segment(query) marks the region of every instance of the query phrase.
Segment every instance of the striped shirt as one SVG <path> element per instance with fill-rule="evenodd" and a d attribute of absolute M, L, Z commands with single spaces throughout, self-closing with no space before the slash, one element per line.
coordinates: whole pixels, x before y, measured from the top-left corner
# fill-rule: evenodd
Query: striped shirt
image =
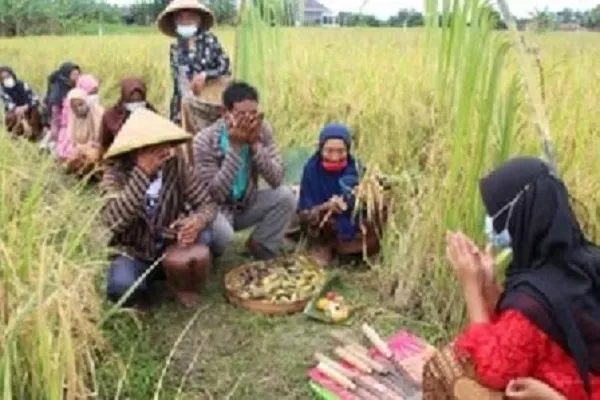
<path fill-rule="evenodd" d="M 162 167 L 162 186 L 155 212 L 149 215 L 146 209 L 146 193 L 152 181 L 138 166 L 127 168 L 122 164 L 111 165 L 104 173 L 101 188 L 106 200 L 101 212 L 103 223 L 110 229 L 112 236 L 109 244 L 119 252 L 144 261 L 152 261 L 160 256 L 161 249 L 156 246 L 156 242 L 174 243 L 177 234 L 169 229 L 170 225 L 180 217 L 189 213 L 197 215 L 205 226 L 211 223 L 216 216 L 217 206 L 210 196 L 207 187 L 201 183 L 193 169 L 186 166 L 180 158 L 170 158 Z"/>
<path fill-rule="evenodd" d="M 236 175 L 242 164 L 242 159 L 234 150 L 230 149 L 224 154 L 219 146 L 220 125 L 224 121 L 221 119 L 212 125 L 206 128 L 196 135 L 193 142 L 195 160 L 199 177 L 202 183 L 208 187 L 213 198 L 220 206 L 220 211 L 224 213 L 227 218 L 231 220 L 234 214 L 243 211 L 254 201 L 258 185 L 258 178 L 262 177 L 270 187 L 274 189 L 282 185 L 285 173 L 283 160 L 275 145 L 273 138 L 273 130 L 268 123 L 264 122 L 260 133 L 258 150 L 252 154 L 252 161 L 250 167 L 250 176 L 244 198 L 238 202 L 231 199 L 231 191 Z"/>

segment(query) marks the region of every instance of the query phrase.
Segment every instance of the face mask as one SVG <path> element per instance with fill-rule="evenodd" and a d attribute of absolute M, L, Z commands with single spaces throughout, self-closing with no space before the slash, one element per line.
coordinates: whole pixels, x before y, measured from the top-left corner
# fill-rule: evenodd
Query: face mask
<path fill-rule="evenodd" d="M 322 161 L 322 167 L 328 172 L 339 172 L 343 170 L 347 167 L 349 161 L 345 160 L 344 161 L 334 162 L 332 162 Z"/>
<path fill-rule="evenodd" d="M 13 88 L 15 85 L 16 84 L 14 78 L 8 78 L 3 81 L 3 86 L 7 88 Z"/>
<path fill-rule="evenodd" d="M 193 25 L 178 25 L 176 29 L 177 34 L 181 37 L 184 38 L 189 38 L 193 36 L 197 31 L 197 26 Z"/>
<path fill-rule="evenodd" d="M 94 106 L 98 104 L 99 102 L 99 95 L 95 94 L 96 95 L 88 95 L 86 101 L 89 106 Z"/>
<path fill-rule="evenodd" d="M 488 238 L 488 241 L 498 250 L 510 247 L 511 243 L 511 237 L 507 225 L 499 234 L 495 232 L 494 227 L 494 219 L 486 214 L 485 221 L 485 232 Z"/>
<path fill-rule="evenodd" d="M 146 102 L 144 101 L 139 101 L 137 102 L 133 102 L 125 103 L 124 106 L 129 112 L 132 112 L 140 108 L 142 108 L 146 106 Z"/>
<path fill-rule="evenodd" d="M 508 203 L 503 207 L 493 216 L 486 215 L 485 220 L 485 232 L 488 238 L 488 240 L 495 248 L 499 250 L 510 247 L 512 243 L 512 239 L 508 229 L 511 216 L 515 205 L 523 194 L 528 189 L 527 185 L 523 190 L 516 195 L 515 198 Z M 499 233 L 496 232 L 494 226 L 494 221 L 505 212 L 507 212 L 506 222 L 503 230 Z"/>

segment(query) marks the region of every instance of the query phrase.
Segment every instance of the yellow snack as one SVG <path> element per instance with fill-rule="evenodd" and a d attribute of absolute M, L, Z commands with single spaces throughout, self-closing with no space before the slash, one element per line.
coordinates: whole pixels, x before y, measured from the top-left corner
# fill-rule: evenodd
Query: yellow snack
<path fill-rule="evenodd" d="M 327 309 L 330 302 L 327 298 L 322 298 L 318 300 L 316 304 L 316 308 L 321 311 L 325 311 Z"/>
<path fill-rule="evenodd" d="M 330 301 L 327 307 L 326 312 L 329 317 L 335 322 L 340 322 L 345 320 L 349 318 L 350 311 L 347 305 L 340 302 L 334 301 Z"/>

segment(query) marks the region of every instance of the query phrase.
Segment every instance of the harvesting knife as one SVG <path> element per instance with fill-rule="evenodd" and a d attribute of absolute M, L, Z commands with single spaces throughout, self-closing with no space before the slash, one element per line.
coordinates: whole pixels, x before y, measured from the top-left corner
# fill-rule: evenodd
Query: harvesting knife
<path fill-rule="evenodd" d="M 403 397 L 397 394 L 388 387 L 369 376 L 366 376 L 359 372 L 349 370 L 330 358 L 320 353 L 316 353 L 315 358 L 319 361 L 319 365 L 326 367 L 324 372 L 319 366 L 319 369 L 331 379 L 339 383 L 348 390 L 355 392 L 359 389 L 371 394 L 375 398 L 381 400 L 403 400 Z"/>
<path fill-rule="evenodd" d="M 385 358 L 389 360 L 398 375 L 410 385 L 411 389 L 409 395 L 412 396 L 421 391 L 421 387 L 412 377 L 404 367 L 397 359 L 389 346 L 372 327 L 365 323 L 362 326 L 362 331 L 369 340 Z"/>
<path fill-rule="evenodd" d="M 377 384 L 385 386 L 391 391 L 400 396 L 404 399 L 407 395 L 401 387 L 398 382 L 393 379 L 389 376 L 379 373 L 370 368 L 367 364 L 353 353 L 348 348 L 338 347 L 334 351 L 337 356 L 341 359 L 368 376 L 369 378 L 365 377 L 374 388 Z"/>
<path fill-rule="evenodd" d="M 386 358 L 384 362 L 379 356 L 377 360 L 370 354 L 368 349 L 354 340 L 339 332 L 331 332 L 331 336 L 341 344 L 345 345 L 344 348 L 346 349 L 377 373 L 395 382 L 399 387 L 403 384 L 405 379 L 403 375 L 398 374 L 391 361 Z"/>

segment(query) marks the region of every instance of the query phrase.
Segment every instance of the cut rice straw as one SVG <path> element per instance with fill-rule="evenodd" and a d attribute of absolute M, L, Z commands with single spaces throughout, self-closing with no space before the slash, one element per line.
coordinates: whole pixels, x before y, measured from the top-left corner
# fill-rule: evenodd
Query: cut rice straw
<path fill-rule="evenodd" d="M 208 309 L 211 305 L 206 305 L 198 310 L 193 316 L 182 330 L 172 347 L 170 352 L 167 358 L 156 388 L 153 399 L 155 400 L 159 400 L 163 385 L 163 381 L 166 375 L 166 372 L 171 363 L 171 361 L 179 345 L 187 333 L 201 314 L 203 312 Z"/>

